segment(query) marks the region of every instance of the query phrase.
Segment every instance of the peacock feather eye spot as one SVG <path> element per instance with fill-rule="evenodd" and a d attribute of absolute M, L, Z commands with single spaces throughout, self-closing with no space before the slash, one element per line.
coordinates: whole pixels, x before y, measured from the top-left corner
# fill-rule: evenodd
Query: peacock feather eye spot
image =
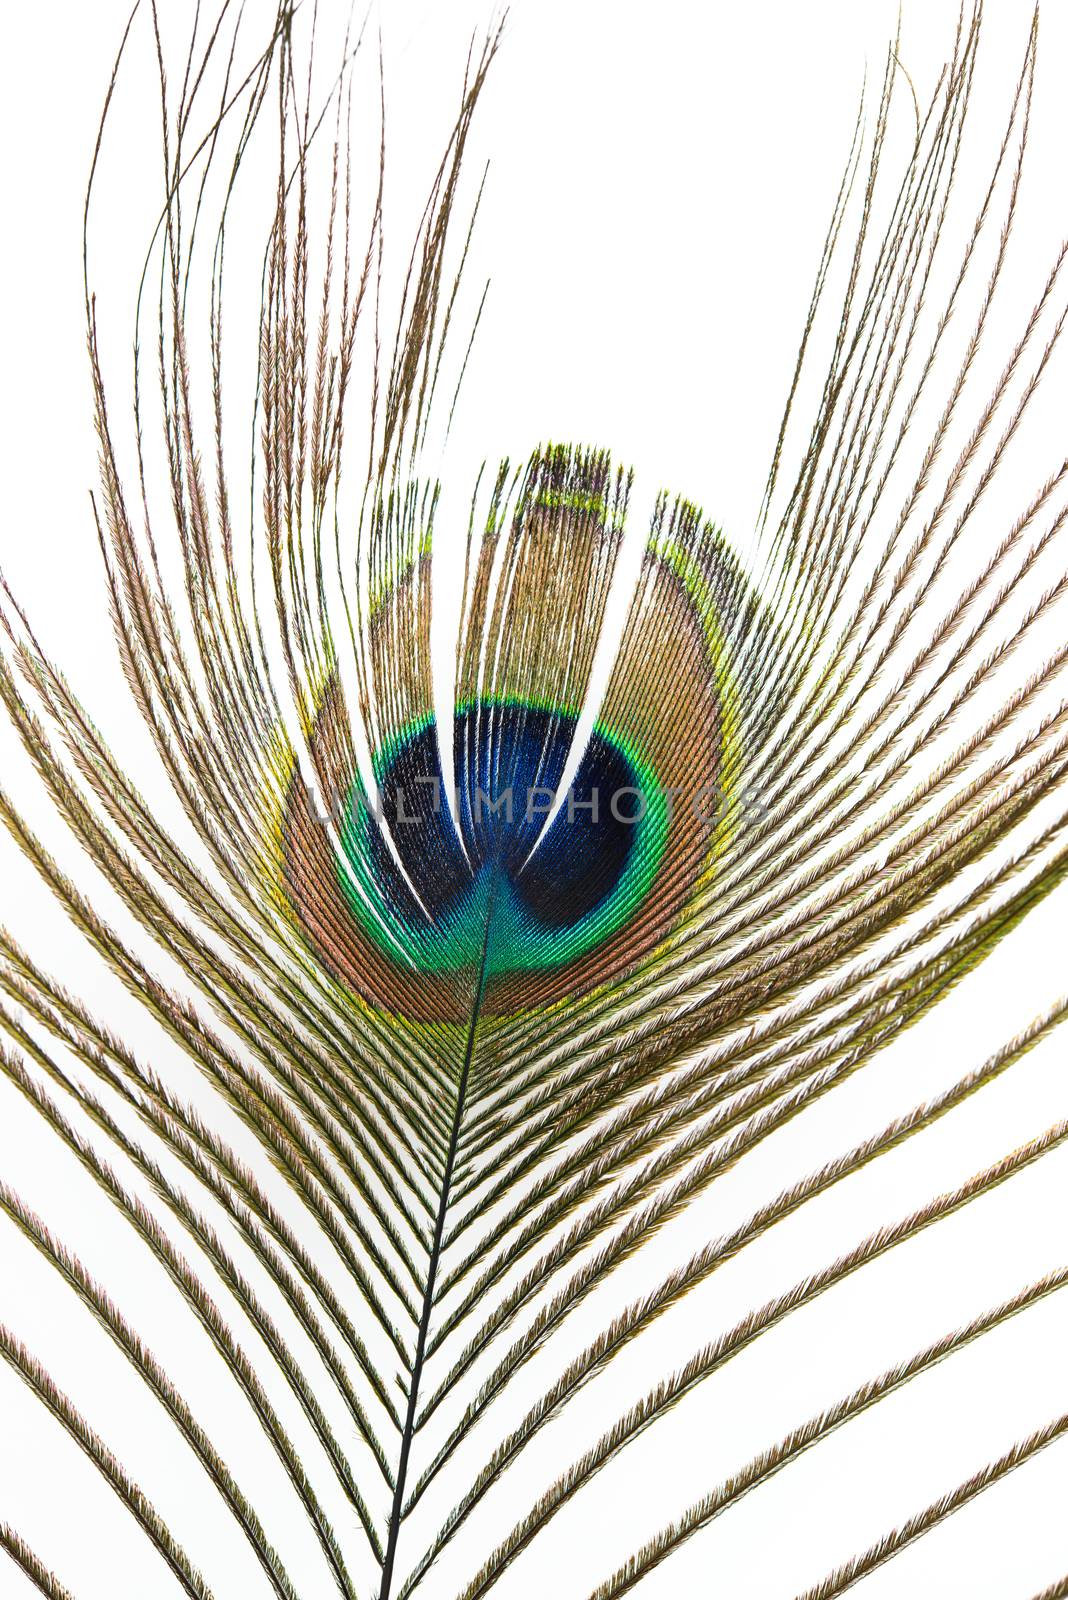
<path fill-rule="evenodd" d="M 353 787 L 341 836 L 345 860 L 339 864 L 339 881 L 356 922 L 385 951 L 396 945 L 422 971 L 464 970 L 483 956 L 480 935 L 493 882 L 494 928 L 488 962 L 492 973 L 557 968 L 598 947 L 634 912 L 653 882 L 663 845 L 663 822 L 647 772 L 603 729 L 594 729 L 570 783 L 560 788 L 578 723 L 575 715 L 529 704 L 481 702 L 458 711 L 453 722 L 453 782 L 445 785 L 436 723 L 430 719 L 401 733 L 378 768 L 378 817 L 359 785 Z"/>

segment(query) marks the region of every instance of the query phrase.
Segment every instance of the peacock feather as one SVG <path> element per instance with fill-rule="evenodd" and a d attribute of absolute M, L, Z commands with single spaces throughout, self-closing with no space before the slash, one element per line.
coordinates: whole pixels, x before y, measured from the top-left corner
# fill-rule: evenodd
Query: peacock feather
<path fill-rule="evenodd" d="M 100 1478 L 85 1502 L 140 1541 L 129 1569 L 109 1558 L 113 1532 L 72 1542 L 0 1520 L 2 1594 L 358 1599 L 566 1594 L 771 1593 L 724 1578 L 704 1532 L 815 1446 L 1068 1285 L 1068 1264 L 1047 1267 L 883 1366 L 856 1366 L 843 1340 L 841 1389 L 718 1466 L 715 1400 L 761 1346 L 852 1282 L 1065 1144 L 1064 1119 L 866 1229 L 764 1293 L 725 1299 L 682 1357 L 665 1334 L 677 1313 L 838 1185 L 849 1186 L 1010 1072 L 1063 1018 L 1065 999 L 857 1139 L 842 1135 L 809 1171 L 778 1164 L 787 1130 L 896 1061 L 894 1042 L 979 967 L 1068 871 L 1064 614 L 1068 462 L 997 502 L 993 543 L 977 538 L 1068 318 L 1062 247 L 1023 306 L 1002 306 L 1032 110 L 1038 14 L 1022 30 L 993 159 L 977 180 L 966 165 L 981 8 L 964 13 L 932 95 L 922 103 L 893 46 L 861 112 L 832 209 L 752 548 L 735 543 L 688 499 L 657 493 L 600 447 L 549 442 L 458 485 L 437 471 L 454 417 L 476 402 L 481 299 L 467 299 L 478 189 L 467 184 L 473 120 L 507 27 L 475 41 L 406 268 L 386 248 L 385 132 L 368 159 L 351 126 L 363 36 L 350 33 L 322 83 L 319 7 L 281 3 L 262 26 L 226 0 L 177 49 L 155 4 L 134 8 L 106 99 L 86 201 L 85 314 L 101 481 L 92 503 L 118 657 L 148 748 L 138 773 L 115 751 L 4 581 L 0 695 L 49 805 L 45 820 L 0 791 L 5 826 L 114 983 L 83 998 L 33 940 L 0 928 L 0 1063 L 6 1083 L 106 1205 L 139 1283 L 127 1305 L 91 1232 L 76 1250 L 5 1176 L 0 1209 L 27 1249 L 57 1275 L 71 1321 L 117 1352 L 122 1376 L 80 1396 L 25 1337 L 25 1297 L 4 1292 L 0 1354 L 41 1411 L 51 1457 L 77 1447 Z M 159 76 L 163 191 L 138 292 L 131 423 L 120 423 L 90 226 L 128 57 L 142 47 Z M 799 1564 L 789 1593 L 833 1600 L 1068 1433 L 1068 1411 L 973 1461 L 965 1478 L 911 1497 L 821 1581 Z M 646 1452 L 661 1434 L 694 1460 L 701 1487 L 664 1525 Z M 121 1392 L 152 1417 L 161 1456 L 129 1457 L 112 1430 Z M 633 1521 L 615 1527 L 593 1484 L 635 1482 L 642 1484 Z M 210 1383 L 169 1358 L 186 1344 L 210 1360 Z M 254 200 L 268 216 L 263 257 L 247 254 Z M 231 360 L 230 327 L 252 308 L 243 365 Z M 904 156 L 887 155 L 903 116 Z"/>

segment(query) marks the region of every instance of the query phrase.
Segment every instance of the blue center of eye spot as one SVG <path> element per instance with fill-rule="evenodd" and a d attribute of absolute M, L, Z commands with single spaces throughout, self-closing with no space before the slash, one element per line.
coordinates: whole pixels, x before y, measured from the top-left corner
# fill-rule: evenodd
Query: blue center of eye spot
<path fill-rule="evenodd" d="M 377 768 L 381 805 L 397 857 L 373 819 L 361 790 L 352 792 L 342 833 L 347 869 L 339 874 L 349 905 L 365 929 L 386 949 L 399 947 L 420 970 L 457 970 L 477 964 L 482 957 L 491 881 L 493 888 L 493 936 L 487 958 L 491 973 L 558 967 L 596 947 L 628 919 L 647 894 L 663 852 L 667 829 L 666 810 L 650 769 L 607 730 L 597 726 L 547 828 L 578 722 L 574 715 L 516 702 L 480 702 L 457 711 L 453 731 L 453 787 L 446 794 L 434 721 L 414 725 L 395 740 Z"/>

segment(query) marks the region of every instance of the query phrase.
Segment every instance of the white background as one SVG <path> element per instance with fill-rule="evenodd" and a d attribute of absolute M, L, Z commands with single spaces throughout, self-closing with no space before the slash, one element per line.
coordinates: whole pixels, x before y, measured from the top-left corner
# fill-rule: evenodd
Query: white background
<path fill-rule="evenodd" d="M 864 68 L 878 81 L 898 5 L 875 0 L 644 5 L 597 0 L 516 0 L 477 126 L 472 165 L 493 154 L 471 276 L 492 276 L 491 298 L 445 466 L 467 490 L 474 462 L 525 453 L 543 437 L 605 444 L 638 469 L 640 496 L 666 484 L 694 499 L 747 549 L 826 221 L 849 143 Z M 111 644 L 88 496 L 95 470 L 81 295 L 81 204 L 99 109 L 126 9 L 112 0 L 13 8 L 5 15 L 0 81 L 3 221 L 0 552 L 4 572 L 101 725 L 136 743 Z M 778 1336 L 596 1484 L 582 1513 L 538 1545 L 501 1595 L 582 1594 L 657 1524 L 818 1406 L 1065 1257 L 1067 1157 L 1061 1152 L 818 1307 L 788 1338 Z M 787 1597 L 1067 1404 L 1066 1308 L 1056 1301 L 1010 1325 L 856 1424 L 732 1513 L 640 1591 L 651 1596 Z M 717 1200 L 716 1231 L 759 1196 L 974 1066 L 1064 989 L 1064 893 L 1052 897 L 938 1012 L 842 1091 L 842 1103 L 773 1141 Z M 956 1117 L 784 1228 L 693 1302 L 662 1348 L 664 1364 L 748 1303 L 1064 1116 L 1064 1042 L 1054 1037 Z M 222 1600 L 245 1595 L 246 1578 L 179 1453 L 157 1437 L 106 1344 L 48 1281 L 47 1268 L 3 1228 L 0 1312 L 76 1392 L 122 1454 L 127 1446 Z M 0 1508 L 83 1597 L 171 1594 L 172 1586 L 55 1428 L 43 1428 L 16 1378 L 0 1372 Z M 1068 1445 L 1058 1446 L 877 1575 L 864 1596 L 977 1596 L 1024 1600 L 1068 1568 L 1063 1508 Z M 425 188 L 451 114 L 470 30 L 488 22 L 487 6 L 386 1 L 380 8 L 385 41 L 391 229 L 399 261 L 415 199 Z M 131 1278 L 120 1229 L 10 1091 L 0 1096 L 0 1170 L 106 1277 L 111 1269 L 153 1345 L 177 1368 L 196 1357 L 169 1347 L 167 1297 Z M 1021 306 L 1034 291 L 1067 221 L 1068 7 L 1051 4 L 1043 18 L 1031 149 L 1015 246 Z M 116 283 L 114 315 L 145 246 L 157 110 L 145 25 L 124 90 L 93 245 L 96 278 Z M 78 942 L 5 839 L 0 850 L 3 919 L 30 949 L 136 1040 L 138 1008 L 82 954 Z M 1022 55 L 1028 19 L 1016 0 L 989 0 L 975 123 L 994 139 Z M 956 0 L 904 0 L 901 54 L 923 99 L 951 45 Z M 1052 383 L 1018 466 L 1029 487 L 1064 455 L 1064 390 Z M 39 821 L 40 797 L 7 738 L 2 781 Z M 0 1597 L 30 1592 L 0 1564 Z M 295 1532 L 291 1568 L 299 1578 L 303 1546 Z M 451 1594 L 446 1573 L 424 1592 Z M 570 1460 L 566 1431 L 553 1447 Z"/>

